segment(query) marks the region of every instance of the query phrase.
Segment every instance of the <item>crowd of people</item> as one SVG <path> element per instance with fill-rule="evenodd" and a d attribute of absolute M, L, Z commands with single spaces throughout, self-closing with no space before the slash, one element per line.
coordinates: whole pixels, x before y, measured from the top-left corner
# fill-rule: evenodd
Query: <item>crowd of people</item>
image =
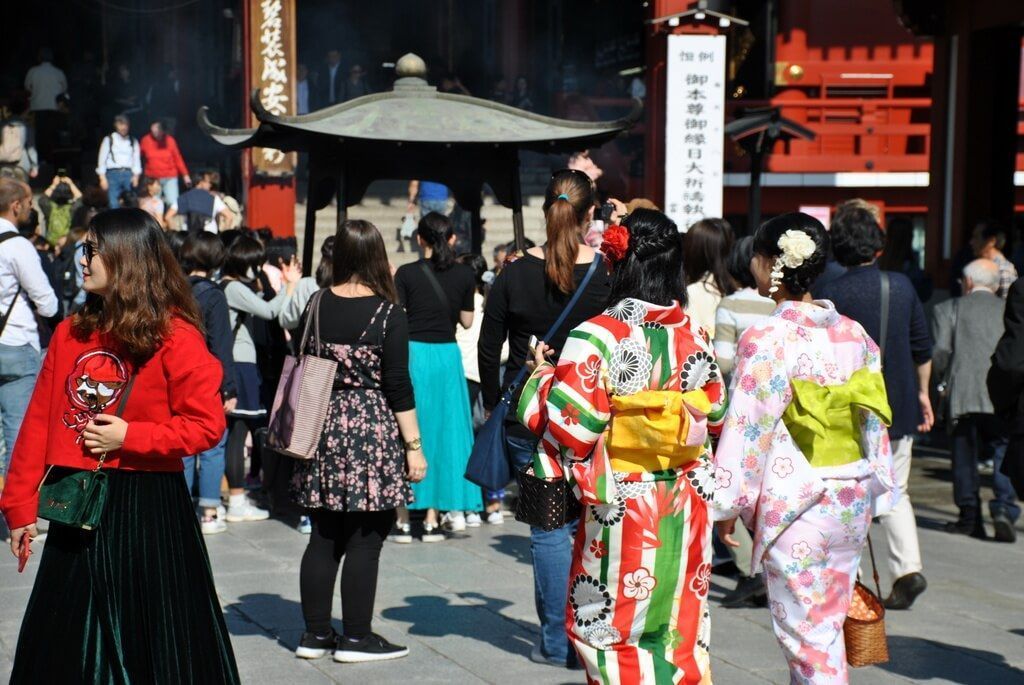
<path fill-rule="evenodd" d="M 994 541 L 1014 542 L 1021 481 L 1021 282 L 1002 253 L 1006 237 L 993 222 L 979 223 L 962 276 L 963 296 L 935 305 L 929 325 L 915 256 L 906 254 L 891 271 L 878 268 L 890 241 L 876 208 L 857 199 L 838 205 L 828 228 L 804 213 L 779 215 L 739 240 L 723 219 L 705 219 L 683 232 L 648 200 L 600 203 L 594 178 L 576 164 L 553 174 L 544 194 L 545 244 L 497 247 L 491 267 L 479 255 L 459 254 L 454 220 L 418 186 L 410 188 L 410 208 L 420 212 L 412 237 L 421 259 L 394 270 L 379 230 L 367 221 L 348 220 L 323 244 L 314 276 L 302 277 L 294 241 L 238 227 L 211 173 L 192 173 L 159 121 L 139 143 L 119 117 L 96 159 L 100 187 L 84 189 L 61 174 L 36 198 L 24 180 L 0 176 L 0 392 L 6 475 L 1 501 L 15 555 L 26 557 L 39 534 L 40 489 L 103 465 L 106 498 L 95 530 L 51 522 L 17 648 L 12 683 L 48 677 L 77 681 L 86 670 L 114 678 L 156 673 L 168 682 L 238 682 L 237 667 L 216 597 L 203 536 L 274 516 L 290 518 L 308 539 L 298 576 L 305 626 L 295 656 L 353 662 L 395 659 L 409 653 L 371 630 L 377 580 L 384 541 L 438 543 L 476 526 L 501 524 L 508 491 L 481 489 L 464 478 L 476 432 L 508 396 L 505 453 L 512 468 L 552 482 L 566 481 L 584 508 L 579 519 L 529 529 L 539 638 L 530 658 L 555 667 L 584 669 L 595 682 L 708 682 L 710 573 L 730 557 L 741 575 L 722 606 L 766 606 L 795 683 L 847 682 L 843 628 L 869 527 L 876 516 L 886 537 L 892 586 L 884 606 L 907 610 L 927 588 L 908 485 L 913 441 L 941 424 L 950 434 L 957 519 L 947 531 L 988 539 L 979 486 L 989 458 L 995 495 L 987 505 Z M 288 355 L 309 354 L 338 363 L 315 458 L 293 460 L 266 445 L 268 419 Z M 82 653 L 49 657 L 56 615 Z M 340 570 L 343 631 L 333 631 L 330 608 Z M 152 607 L 186 607 L 150 621 Z"/>

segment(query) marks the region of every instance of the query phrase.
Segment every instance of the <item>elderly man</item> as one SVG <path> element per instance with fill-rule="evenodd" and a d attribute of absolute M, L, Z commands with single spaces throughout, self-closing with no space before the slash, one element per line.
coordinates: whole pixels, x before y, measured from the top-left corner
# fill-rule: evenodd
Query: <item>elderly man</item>
<path fill-rule="evenodd" d="M 947 524 L 947 532 L 984 539 L 988 537 L 982 519 L 978 465 L 980 451 L 994 462 L 993 487 L 996 496 L 989 504 L 996 541 L 1013 542 L 1016 538 L 1014 523 L 1020 514 L 1012 484 L 999 470 L 1009 441 L 1007 427 L 995 414 L 986 383 L 993 353 L 1004 331 L 1004 302 L 998 295 L 1000 288 L 1000 266 L 990 259 L 975 259 L 963 269 L 964 296 L 941 303 L 934 309 L 933 328 L 935 342 L 933 361 L 936 372 L 944 379 L 948 421 L 953 422 L 952 457 L 954 500 L 959 509 L 958 521 Z"/>

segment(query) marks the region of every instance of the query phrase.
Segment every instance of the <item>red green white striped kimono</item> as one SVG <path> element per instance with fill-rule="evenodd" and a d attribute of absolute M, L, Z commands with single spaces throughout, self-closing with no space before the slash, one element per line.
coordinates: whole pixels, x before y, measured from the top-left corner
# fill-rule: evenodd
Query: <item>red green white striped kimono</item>
<path fill-rule="evenodd" d="M 539 475 L 569 478 L 585 507 L 575 542 L 567 611 L 567 632 L 592 683 L 710 683 L 708 647 L 710 626 L 707 598 L 711 566 L 711 524 L 708 501 L 714 496 L 708 432 L 718 431 L 724 414 L 724 390 L 710 340 L 677 305 L 659 306 L 627 298 L 572 331 L 556 365 L 542 365 L 525 384 L 518 410 L 521 422 L 541 437 L 534 466 Z M 674 468 L 621 470 L 622 461 L 608 451 L 606 427 L 614 420 L 613 397 L 630 396 L 649 390 L 674 392 L 704 391 L 704 412 L 690 408 L 690 429 L 685 442 L 700 457 Z"/>

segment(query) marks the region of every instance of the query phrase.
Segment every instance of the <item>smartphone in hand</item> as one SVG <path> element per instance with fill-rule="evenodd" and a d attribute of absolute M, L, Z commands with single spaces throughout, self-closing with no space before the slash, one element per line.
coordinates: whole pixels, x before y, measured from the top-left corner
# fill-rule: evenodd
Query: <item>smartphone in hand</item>
<path fill-rule="evenodd" d="M 18 572 L 22 573 L 26 567 L 29 557 L 32 553 L 31 548 L 31 538 L 27 530 L 22 533 L 19 545 L 18 564 Z"/>

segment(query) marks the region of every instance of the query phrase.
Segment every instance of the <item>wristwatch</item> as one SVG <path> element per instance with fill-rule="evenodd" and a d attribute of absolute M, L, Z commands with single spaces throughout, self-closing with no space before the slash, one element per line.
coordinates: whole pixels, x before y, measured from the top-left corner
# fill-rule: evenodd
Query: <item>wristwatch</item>
<path fill-rule="evenodd" d="M 407 452 L 416 451 L 421 449 L 422 445 L 422 439 L 418 437 L 410 441 L 404 443 L 405 448 Z"/>

